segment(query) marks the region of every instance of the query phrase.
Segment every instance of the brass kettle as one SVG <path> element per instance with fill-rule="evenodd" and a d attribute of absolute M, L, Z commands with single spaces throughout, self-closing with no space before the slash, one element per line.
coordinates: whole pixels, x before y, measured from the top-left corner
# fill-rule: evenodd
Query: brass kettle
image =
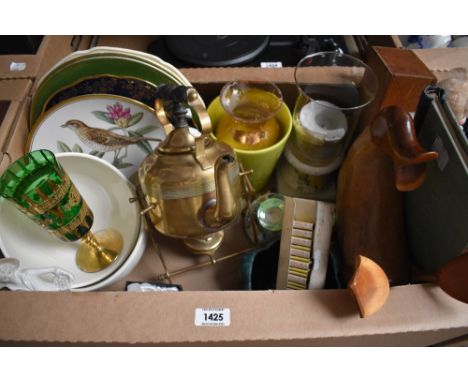
<path fill-rule="evenodd" d="M 155 111 L 167 134 L 166 139 L 144 160 L 139 169 L 139 179 L 148 207 L 145 211 L 149 213 L 152 222 L 157 230 L 164 235 L 182 239 L 193 253 L 212 255 L 221 244 L 224 234 L 224 228 L 235 221 L 244 207 L 242 175 L 236 155 L 232 148 L 226 144 L 213 140 L 210 135 L 212 128 L 210 119 L 199 95 L 194 88 L 175 85 L 162 85 L 157 88 Z M 199 132 L 189 125 L 188 107 L 198 118 Z"/>

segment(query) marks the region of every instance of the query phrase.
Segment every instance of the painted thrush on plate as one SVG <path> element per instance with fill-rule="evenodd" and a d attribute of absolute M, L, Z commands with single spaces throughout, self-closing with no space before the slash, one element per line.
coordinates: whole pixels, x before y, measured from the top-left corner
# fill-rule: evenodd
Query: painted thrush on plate
<path fill-rule="evenodd" d="M 104 152 L 115 151 L 132 144 L 135 144 L 141 141 L 160 141 L 162 139 L 145 137 L 125 136 L 114 133 L 103 129 L 90 127 L 80 120 L 69 120 L 60 127 L 72 129 L 78 137 L 87 147 L 100 152 Z"/>

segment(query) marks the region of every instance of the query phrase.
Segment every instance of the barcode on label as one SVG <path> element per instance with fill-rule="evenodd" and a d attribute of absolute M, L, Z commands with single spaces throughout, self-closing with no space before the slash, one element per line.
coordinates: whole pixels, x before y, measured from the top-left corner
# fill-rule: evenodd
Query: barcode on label
<path fill-rule="evenodd" d="M 25 62 L 11 62 L 10 65 L 10 71 L 23 71 L 25 70 L 27 65 L 26 64 Z"/>
<path fill-rule="evenodd" d="M 260 64 L 261 68 L 282 68 L 282 62 L 261 62 Z"/>
<path fill-rule="evenodd" d="M 195 308 L 195 326 L 230 326 L 230 308 Z"/>

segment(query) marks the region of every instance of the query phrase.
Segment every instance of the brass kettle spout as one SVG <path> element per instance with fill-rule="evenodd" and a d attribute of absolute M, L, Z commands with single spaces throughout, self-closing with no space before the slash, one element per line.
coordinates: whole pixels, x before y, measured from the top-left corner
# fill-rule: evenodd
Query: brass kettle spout
<path fill-rule="evenodd" d="M 231 166 L 235 161 L 235 158 L 229 154 L 218 156 L 214 166 L 215 179 L 216 199 L 205 211 L 204 216 L 204 223 L 210 228 L 218 228 L 231 222 L 234 218 L 238 209 L 236 203 L 231 186 L 231 182 L 229 178 L 229 170 Z"/>

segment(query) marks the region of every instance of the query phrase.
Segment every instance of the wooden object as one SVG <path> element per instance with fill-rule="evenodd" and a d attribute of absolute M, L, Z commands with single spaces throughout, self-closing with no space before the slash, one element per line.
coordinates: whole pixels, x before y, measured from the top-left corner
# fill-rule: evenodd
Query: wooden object
<path fill-rule="evenodd" d="M 437 281 L 440 288 L 449 295 L 454 298 L 465 303 L 468 303 L 468 249 L 461 255 L 454 258 L 441 267 L 437 275 Z"/>
<path fill-rule="evenodd" d="M 363 255 L 373 260 L 382 267 L 389 279 L 391 285 L 401 285 L 409 282 L 409 266 L 407 244 L 405 235 L 402 191 L 413 190 L 421 184 L 425 175 L 425 163 L 436 158 L 437 153 L 425 153 L 416 140 L 413 122 L 409 114 L 399 107 L 389 107 L 382 110 L 370 125 L 364 131 L 352 146 L 341 168 L 338 180 L 337 203 L 337 218 L 338 236 L 343 256 L 343 280 L 348 281 L 353 273 L 355 260 L 358 255 Z"/>
<path fill-rule="evenodd" d="M 421 185 L 424 180 L 426 173 L 426 163 L 436 159 L 438 155 L 436 152 L 426 152 L 419 143 L 417 139 L 412 119 L 402 108 L 390 107 L 381 111 L 371 126 L 370 131 L 372 142 L 389 155 L 392 160 L 395 173 L 395 184 L 397 189 L 402 192 L 415 190 Z"/>
<path fill-rule="evenodd" d="M 410 112 L 414 112 L 421 94 L 425 87 L 428 85 L 437 83 L 434 75 L 418 57 L 413 51 L 409 50 L 377 46 L 370 49 L 366 62 L 374 71 L 378 79 L 378 89 L 374 100 L 364 112 L 361 118 L 360 126 L 364 127 L 368 125 L 374 117 L 381 109 L 391 105 L 399 106 Z"/>
<path fill-rule="evenodd" d="M 378 311 L 385 303 L 390 293 L 389 281 L 385 273 L 379 265 L 367 257 L 359 255 L 356 259 L 356 269 L 354 274 L 348 285 L 348 288 L 353 295 L 358 305 L 361 317 L 363 318 L 371 315 Z"/>

